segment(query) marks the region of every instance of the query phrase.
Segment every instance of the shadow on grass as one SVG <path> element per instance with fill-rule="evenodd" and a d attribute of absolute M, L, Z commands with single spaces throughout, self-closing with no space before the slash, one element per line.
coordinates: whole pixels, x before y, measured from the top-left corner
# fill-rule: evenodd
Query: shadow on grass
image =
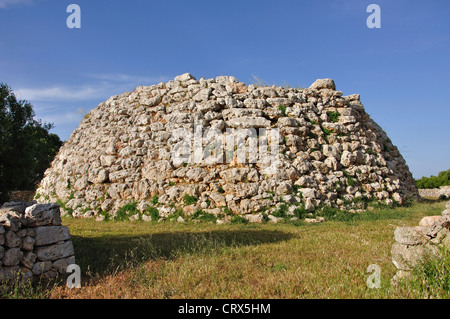
<path fill-rule="evenodd" d="M 240 230 L 219 230 L 199 232 L 191 232 L 183 231 L 158 233 L 140 236 L 123 236 L 119 235 L 96 238 L 76 236 L 72 236 L 72 240 L 75 250 L 76 262 L 81 268 L 82 273 L 88 276 L 99 276 L 112 274 L 118 271 L 138 265 L 146 261 L 160 259 L 172 259 L 186 255 L 210 255 L 223 253 L 227 248 L 273 243 L 289 240 L 295 235 L 276 230 L 262 230 L 244 229 Z"/>

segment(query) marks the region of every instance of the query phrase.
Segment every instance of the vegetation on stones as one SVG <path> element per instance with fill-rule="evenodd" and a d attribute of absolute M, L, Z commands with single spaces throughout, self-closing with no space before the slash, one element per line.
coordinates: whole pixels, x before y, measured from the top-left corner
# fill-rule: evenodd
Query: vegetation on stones
<path fill-rule="evenodd" d="M 155 194 L 152 199 L 152 203 L 153 205 L 157 205 L 158 204 L 158 200 L 159 198 L 157 194 Z"/>
<path fill-rule="evenodd" d="M 120 221 L 128 220 L 131 216 L 138 214 L 140 214 L 139 210 L 137 208 L 137 202 L 134 202 L 126 204 L 120 208 L 119 209 L 115 218 L 115 220 Z"/>
<path fill-rule="evenodd" d="M 186 194 L 185 194 L 183 198 L 185 204 L 187 205 L 191 205 L 195 204 L 198 200 L 198 198 L 194 196 Z"/>
<path fill-rule="evenodd" d="M 328 111 L 327 114 L 329 121 L 334 123 L 338 122 L 339 118 L 339 117 L 341 114 L 337 111 Z"/>
<path fill-rule="evenodd" d="M 279 105 L 278 107 L 281 112 L 282 112 L 283 116 L 287 116 L 286 111 L 286 106 L 282 105 Z"/>
<path fill-rule="evenodd" d="M 146 209 L 146 212 L 149 217 L 150 216 L 152 221 L 157 221 L 160 217 L 158 209 L 154 207 L 150 206 Z"/>

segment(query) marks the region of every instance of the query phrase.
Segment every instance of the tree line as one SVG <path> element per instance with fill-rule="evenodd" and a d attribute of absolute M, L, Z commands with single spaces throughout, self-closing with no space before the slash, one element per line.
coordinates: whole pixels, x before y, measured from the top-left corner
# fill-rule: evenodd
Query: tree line
<path fill-rule="evenodd" d="M 437 176 L 423 177 L 420 179 L 416 179 L 416 184 L 417 188 L 422 189 L 427 189 L 438 188 L 441 186 L 445 186 L 450 185 L 450 169 L 446 171 L 441 171 Z"/>

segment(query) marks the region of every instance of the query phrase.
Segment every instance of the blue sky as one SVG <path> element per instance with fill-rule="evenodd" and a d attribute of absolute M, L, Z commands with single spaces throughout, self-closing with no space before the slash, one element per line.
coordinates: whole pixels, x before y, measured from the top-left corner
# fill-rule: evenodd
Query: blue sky
<path fill-rule="evenodd" d="M 55 124 L 54 132 L 66 141 L 81 121 L 83 112 L 87 112 L 111 96 L 132 90 L 138 85 L 149 85 L 172 79 L 177 75 L 188 72 L 197 77 L 211 78 L 220 75 L 231 75 L 248 84 L 254 82 L 253 75 L 270 84 L 307 87 L 318 78 L 334 78 L 338 90 L 348 94 L 359 93 L 367 112 L 384 129 L 403 155 L 415 178 L 433 175 L 450 168 L 449 126 L 450 114 L 450 2 L 446 0 L 417 1 L 407 0 L 385 1 L 343 0 L 269 1 L 261 0 L 193 1 L 35 0 L 0 0 L 0 81 L 8 84 L 20 98 L 30 101 L 35 107 L 36 117 Z M 81 7 L 81 29 L 70 29 L 66 26 L 67 6 L 73 2 Z M 366 7 L 373 2 L 381 7 L 381 29 L 368 29 Z"/>

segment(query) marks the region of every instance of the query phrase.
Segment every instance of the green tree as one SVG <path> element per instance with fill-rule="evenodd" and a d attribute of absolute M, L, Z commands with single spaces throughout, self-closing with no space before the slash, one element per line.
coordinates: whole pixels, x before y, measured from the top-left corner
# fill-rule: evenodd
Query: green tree
<path fill-rule="evenodd" d="M 0 202 L 4 201 L 8 199 L 8 193 L 12 190 L 32 190 L 43 177 L 44 172 L 48 167 L 61 146 L 62 142 L 58 136 L 49 132 L 53 125 L 34 119 L 35 114 L 32 106 L 28 101 L 18 100 L 10 88 L 5 83 L 0 83 Z"/>
<path fill-rule="evenodd" d="M 450 185 L 450 169 L 446 171 L 442 171 L 437 175 L 439 176 L 422 177 L 421 179 L 416 180 L 416 184 L 417 188 L 438 188 L 441 186 L 445 186 Z"/>

